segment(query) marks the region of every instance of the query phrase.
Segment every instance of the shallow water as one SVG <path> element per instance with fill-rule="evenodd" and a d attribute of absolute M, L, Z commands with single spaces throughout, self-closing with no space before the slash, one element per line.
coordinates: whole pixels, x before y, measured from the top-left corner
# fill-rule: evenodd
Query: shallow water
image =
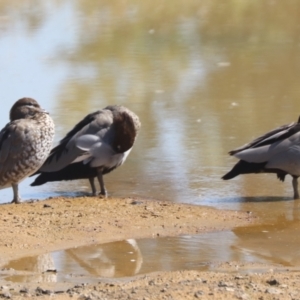
<path fill-rule="evenodd" d="M 298 201 L 293 201 L 291 179 L 287 178 L 285 183 L 279 182 L 274 175 L 249 175 L 225 182 L 219 178 L 235 164 L 235 159 L 228 156 L 227 152 L 280 125 L 296 121 L 300 112 L 298 103 L 300 66 L 299 16 L 300 4 L 294 1 L 248 1 L 244 2 L 207 0 L 200 2 L 176 0 L 172 2 L 172 10 L 168 1 L 119 2 L 83 0 L 60 0 L 49 2 L 1 0 L 0 5 L 0 79 L 1 95 L 0 128 L 7 123 L 9 109 L 18 98 L 25 96 L 34 97 L 50 112 L 56 123 L 56 142 L 82 118 L 88 113 L 112 104 L 124 104 L 140 116 L 142 129 L 135 146 L 125 165 L 105 177 L 105 181 L 110 196 L 127 196 L 152 198 L 232 209 L 252 211 L 260 217 L 265 227 L 283 228 L 285 239 L 294 241 L 296 248 L 300 246 L 295 230 L 300 226 Z M 35 188 L 28 186 L 33 179 L 27 179 L 19 186 L 23 199 L 40 199 L 58 195 L 75 195 L 91 191 L 87 181 L 53 183 Z M 239 231 L 243 247 L 250 250 L 258 245 L 263 253 L 272 245 L 272 238 L 260 243 L 261 236 L 248 240 L 249 229 Z M 12 189 L 0 190 L 0 203 L 12 200 Z M 286 249 L 281 242 L 277 247 L 285 249 L 286 261 L 292 261 L 293 250 Z M 226 254 L 231 257 L 237 251 L 235 247 L 228 247 Z"/>
<path fill-rule="evenodd" d="M 300 266 L 299 249 L 295 240 L 288 240 L 285 235 L 285 228 L 273 226 L 267 228 L 258 227 L 247 233 L 246 240 L 243 229 L 218 233 L 207 233 L 195 236 L 186 236 L 136 240 L 132 239 L 110 243 L 81 247 L 13 260 L 2 266 L 1 278 L 8 281 L 21 282 L 96 282 L 101 278 L 115 278 L 126 277 L 158 271 L 196 270 L 205 271 L 221 271 L 222 269 L 219 264 L 234 261 L 230 272 L 264 272 L 269 270 L 268 264 L 280 268 L 298 270 Z M 248 265 L 249 270 L 238 263 L 254 263 L 257 265 Z M 291 251 L 292 256 L 287 254 L 287 250 Z"/>

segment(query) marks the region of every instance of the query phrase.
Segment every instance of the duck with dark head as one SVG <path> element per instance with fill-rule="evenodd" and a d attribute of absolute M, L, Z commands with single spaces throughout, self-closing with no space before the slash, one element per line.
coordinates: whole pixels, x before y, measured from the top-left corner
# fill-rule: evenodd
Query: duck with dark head
<path fill-rule="evenodd" d="M 124 163 L 134 144 L 139 130 L 141 126 L 138 116 L 123 106 L 113 105 L 89 114 L 78 123 L 59 143 L 51 152 L 44 164 L 37 173 L 41 173 L 31 185 L 34 186 L 41 185 L 47 182 L 54 181 L 85 179 L 89 179 L 93 195 L 97 195 L 94 180 L 97 177 L 100 187 L 100 195 L 105 197 L 107 194 L 103 179 L 103 175 L 108 173 L 120 166 Z"/>

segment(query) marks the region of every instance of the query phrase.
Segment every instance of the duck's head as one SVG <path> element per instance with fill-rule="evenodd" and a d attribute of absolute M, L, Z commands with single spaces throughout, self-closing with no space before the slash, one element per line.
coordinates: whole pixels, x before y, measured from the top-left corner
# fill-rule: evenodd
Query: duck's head
<path fill-rule="evenodd" d="M 31 98 L 24 97 L 26 98 L 22 98 L 15 102 L 10 111 L 10 121 L 14 121 L 14 120 L 26 118 L 30 118 L 37 114 L 42 113 L 46 113 L 46 111 L 41 108 L 37 101 Z"/>

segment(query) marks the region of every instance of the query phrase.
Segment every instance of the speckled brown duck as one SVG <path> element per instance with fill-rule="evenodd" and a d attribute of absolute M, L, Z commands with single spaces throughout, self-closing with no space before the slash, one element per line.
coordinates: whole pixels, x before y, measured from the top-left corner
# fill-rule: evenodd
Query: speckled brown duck
<path fill-rule="evenodd" d="M 93 195 L 97 195 L 94 180 L 97 177 L 100 187 L 100 195 L 106 196 L 106 191 L 103 179 L 103 175 L 110 172 L 124 163 L 133 146 L 141 125 L 138 116 L 124 106 L 113 105 L 88 115 L 75 126 L 59 143 L 51 152 L 44 164 L 37 173 L 41 173 L 31 185 L 34 186 L 41 185 L 47 182 L 54 181 L 85 179 L 89 179 Z"/>
<path fill-rule="evenodd" d="M 20 203 L 20 198 L 18 190 L 18 184 L 24 179 L 32 174 L 41 167 L 50 152 L 54 135 L 54 124 L 51 118 L 47 112 L 41 108 L 37 101 L 31 98 L 22 98 L 13 105 L 10 111 L 10 122 L 0 131 L 0 189 L 6 188 L 12 186 L 14 195 L 12 203 Z"/>

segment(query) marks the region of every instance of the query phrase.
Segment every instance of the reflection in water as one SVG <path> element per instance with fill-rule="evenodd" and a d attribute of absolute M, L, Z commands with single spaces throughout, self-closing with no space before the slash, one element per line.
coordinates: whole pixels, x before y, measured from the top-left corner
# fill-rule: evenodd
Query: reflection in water
<path fill-rule="evenodd" d="M 111 277 L 121 277 L 132 276 L 138 273 L 140 270 L 143 260 L 141 253 L 136 241 L 133 238 L 128 240 L 98 245 L 87 246 L 70 249 L 65 251 L 66 256 L 63 262 L 64 266 L 64 272 L 71 272 L 71 266 L 75 264 L 86 271 L 90 276 Z"/>
<path fill-rule="evenodd" d="M 88 113 L 111 104 L 123 104 L 137 113 L 142 121 L 142 130 L 136 145 L 126 164 L 114 173 L 107 175 L 106 184 L 112 196 L 139 196 L 249 211 L 255 213 L 265 225 L 275 224 L 279 228 L 290 222 L 293 212 L 297 215 L 298 210 L 286 195 L 291 195 L 291 184 L 277 181 L 276 176 L 268 175 L 245 176 L 228 182 L 222 182 L 221 177 L 236 160 L 227 156 L 227 152 L 273 128 L 296 120 L 299 114 L 299 99 L 300 87 L 298 81 L 300 76 L 299 33 L 300 2 L 292 0 L 280 1 L 260 1 L 174 0 L 171 7 L 169 1 L 147 0 L 142 1 L 72 0 L 60 0 L 44 2 L 31 0 L 17 1 L 0 0 L 0 62 L 2 71 L 0 75 L 1 98 L 0 129 L 8 120 L 8 112 L 13 102 L 22 96 L 33 96 L 50 112 L 56 123 L 56 140 L 60 139 L 76 122 Z M 76 195 L 90 190 L 86 181 L 55 183 L 36 188 L 28 187 L 32 179 L 27 179 L 20 187 L 24 199 L 54 196 L 59 194 Z M 1 202 L 7 202 L 11 197 L 11 191 L 0 190 Z M 293 238 L 296 219 L 294 225 L 284 228 L 286 236 Z M 228 257 L 236 256 L 236 248 L 224 248 Z M 285 261 L 292 261 L 293 253 L 288 249 Z M 228 237 L 233 243 L 237 237 L 233 234 Z"/>
<path fill-rule="evenodd" d="M 216 245 L 222 240 L 225 248 L 229 248 L 228 237 L 233 233 L 225 232 L 222 234 L 206 234 L 199 236 L 192 237 L 188 236 L 177 238 L 144 239 L 137 241 L 133 239 L 104 244 L 79 247 L 49 254 L 44 256 L 28 257 L 16 260 L 10 262 L 1 268 L 13 269 L 17 271 L 26 271 L 26 274 L 16 274 L 12 276 L 4 277 L 6 280 L 18 282 L 23 281 L 49 281 L 47 270 L 57 270 L 57 274 L 52 275 L 52 280 L 61 281 L 66 280 L 75 282 L 80 278 L 85 278 L 86 282 L 98 277 L 107 277 L 112 278 L 133 276 L 137 274 L 147 273 L 161 270 L 166 271 L 188 269 L 208 270 L 212 260 L 217 260 L 226 261 L 228 258 L 226 252 L 220 250 Z M 49 257 L 52 263 L 47 265 Z"/>
<path fill-rule="evenodd" d="M 2 267 L 2 269 L 12 269 L 16 274 L 5 277 L 5 280 L 19 282 L 53 282 L 67 280 L 76 282 L 78 277 L 85 277 L 89 278 L 96 277 L 124 277 L 133 276 L 140 272 L 143 262 L 143 258 L 137 242 L 133 239 L 128 240 L 111 243 L 74 248 L 63 251 L 36 256 L 27 257 L 11 261 Z"/>
<path fill-rule="evenodd" d="M 55 266 L 53 258 L 51 253 L 47 253 L 49 254 L 44 254 L 36 256 L 22 258 L 17 260 L 12 260 L 7 264 L 1 267 L 7 269 L 12 269 L 18 271 L 25 271 L 27 274 L 18 275 L 14 275 L 6 277 L 6 280 L 10 281 L 21 282 L 57 282 L 57 276 L 55 272 Z"/>
<path fill-rule="evenodd" d="M 299 252 L 297 234 L 299 230 L 299 220 L 294 221 L 281 217 L 274 225 L 248 227 L 236 229 L 232 232 L 226 231 L 209 233 L 193 236 L 172 237 L 152 239 L 128 240 L 96 245 L 86 246 L 70 249 L 36 257 L 28 257 L 13 261 L 2 267 L 9 269 L 10 268 L 23 273 L 6 276 L 1 274 L 5 280 L 17 282 L 65 281 L 74 282 L 95 282 L 98 277 L 114 278 L 134 276 L 134 275 L 160 271 L 193 270 L 207 271 L 212 270 L 218 270 L 220 263 L 231 261 L 249 263 L 253 262 L 271 264 L 279 267 L 289 267 L 300 268 Z M 287 231 L 294 232 L 294 239 L 285 235 Z M 46 272 L 55 269 L 57 273 Z"/>
<path fill-rule="evenodd" d="M 289 214 L 281 213 L 276 216 L 271 224 L 258 225 L 246 228 L 237 228 L 233 230 L 234 234 L 238 237 L 237 242 L 232 246 L 234 252 L 240 253 L 240 256 L 238 260 L 244 261 L 247 257 L 251 256 L 255 261 L 262 260 L 291 267 L 300 267 L 299 233 L 300 223 L 299 207 L 300 203 L 299 201 L 295 201 L 293 211 Z"/>

